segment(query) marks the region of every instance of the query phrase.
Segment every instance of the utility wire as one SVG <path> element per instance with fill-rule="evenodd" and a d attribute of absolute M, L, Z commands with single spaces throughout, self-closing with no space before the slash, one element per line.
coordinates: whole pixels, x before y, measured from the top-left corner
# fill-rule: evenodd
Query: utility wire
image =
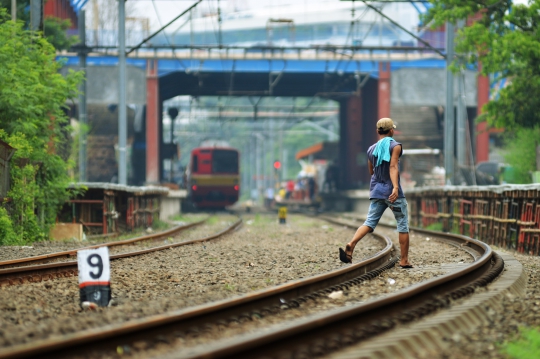
<path fill-rule="evenodd" d="M 426 46 L 430 48 L 446 59 L 446 54 L 435 48 L 430 44 L 424 40 L 414 34 L 389 17 L 387 16 L 375 7 L 369 4 L 367 0 L 359 0 L 363 2 L 369 7 L 378 13 L 389 21 L 393 24 L 397 26 L 411 36 Z"/>
<path fill-rule="evenodd" d="M 203 0 L 198 0 L 198 1 L 187 9 L 185 10 L 179 15 L 151 35 L 146 38 L 140 43 L 134 47 L 129 50 L 126 54 L 127 55 L 136 50 L 137 50 L 143 45 L 158 34 L 177 20 L 192 9 L 199 5 L 202 1 Z"/>

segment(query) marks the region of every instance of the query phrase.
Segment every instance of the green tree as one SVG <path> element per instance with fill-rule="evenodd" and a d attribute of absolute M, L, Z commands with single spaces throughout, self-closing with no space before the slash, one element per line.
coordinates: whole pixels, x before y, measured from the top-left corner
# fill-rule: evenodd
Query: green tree
<path fill-rule="evenodd" d="M 513 173 L 512 180 L 517 183 L 531 183 L 531 177 L 530 173 L 536 170 L 536 153 L 535 149 L 540 138 L 540 125 L 538 125 L 534 128 L 521 128 L 507 135 L 505 142 L 505 151 L 504 158 L 507 163 L 511 164 Z"/>
<path fill-rule="evenodd" d="M 56 50 L 68 50 L 72 46 L 76 44 L 80 39 L 76 36 L 68 36 L 66 31 L 70 28 L 71 24 L 70 20 L 66 19 L 64 20 L 54 17 L 49 17 L 44 19 L 44 23 L 43 36 L 46 38 L 48 42 L 52 44 Z"/>
<path fill-rule="evenodd" d="M 71 72 L 64 77 L 57 72 L 61 66 L 55 59 L 56 53 L 54 47 L 39 35 L 23 29 L 23 22 L 13 23 L 4 9 L 0 9 L 0 78 L 0 138 L 18 149 L 12 159 L 12 187 L 8 195 L 14 200 L 6 206 L 10 215 L 12 226 L 0 239 L 0 243 L 23 243 L 46 238 L 50 227 L 54 222 L 59 208 L 68 198 L 67 190 L 69 179 L 67 172 L 67 164 L 55 151 L 67 142 L 65 137 L 67 122 L 65 111 L 66 100 L 76 95 L 77 87 L 82 74 Z M 5 221 L 5 211 L 0 211 L 0 221 Z"/>
<path fill-rule="evenodd" d="M 477 66 L 481 63 L 480 73 L 484 75 L 495 75 L 495 81 L 503 78 L 507 79 L 508 85 L 499 91 L 496 99 L 487 103 L 484 108 L 485 114 L 482 118 L 492 126 L 510 130 L 522 127 L 531 128 L 540 123 L 540 56 L 540 0 L 530 0 L 529 6 L 523 5 L 513 5 L 510 0 L 429 0 L 433 5 L 423 20 L 435 27 L 441 26 L 447 21 L 454 23 L 461 19 L 477 19 L 474 23 L 461 29 L 456 40 L 456 52 L 463 62 L 455 64 L 464 67 L 470 65 Z"/>
<path fill-rule="evenodd" d="M 65 20 L 54 17 L 48 17 L 44 19 L 42 32 L 44 37 L 58 50 L 66 50 L 78 42 L 78 36 L 68 36 L 66 30 L 70 28 L 71 24 L 70 20 L 66 19 Z M 30 19 L 30 14 L 29 10 L 30 2 L 29 0 L 17 0 L 17 20 L 23 22 L 25 27 L 28 28 Z M 0 7 L 9 10 L 9 15 L 11 10 L 11 0 L 0 0 Z"/>

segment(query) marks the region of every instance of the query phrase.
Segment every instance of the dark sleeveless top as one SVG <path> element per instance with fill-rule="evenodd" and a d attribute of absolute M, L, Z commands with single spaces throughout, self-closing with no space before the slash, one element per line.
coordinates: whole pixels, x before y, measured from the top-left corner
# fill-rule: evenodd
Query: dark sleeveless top
<path fill-rule="evenodd" d="M 367 154 L 369 160 L 373 165 L 374 173 L 371 178 L 370 185 L 370 199 L 388 199 L 388 198 L 392 192 L 393 186 L 390 176 L 390 162 L 383 161 L 379 166 L 375 167 L 376 158 L 373 154 L 376 144 L 374 144 L 368 148 Z M 403 198 L 405 197 L 401 187 L 399 173 L 398 175 L 398 198 Z M 391 155 L 393 147 L 402 144 L 394 140 L 390 142 L 390 146 L 389 150 Z M 400 158 L 403 152 L 403 147 L 401 147 Z"/>

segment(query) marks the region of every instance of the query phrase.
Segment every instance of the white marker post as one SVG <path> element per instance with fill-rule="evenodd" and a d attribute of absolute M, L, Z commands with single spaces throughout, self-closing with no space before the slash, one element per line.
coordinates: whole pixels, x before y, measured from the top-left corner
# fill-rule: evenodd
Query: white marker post
<path fill-rule="evenodd" d="M 107 306 L 111 298 L 110 281 L 110 264 L 108 247 L 102 247 L 95 249 L 81 250 L 77 252 L 80 295 L 80 299 L 81 303 L 86 302 L 91 302 L 101 306 Z"/>

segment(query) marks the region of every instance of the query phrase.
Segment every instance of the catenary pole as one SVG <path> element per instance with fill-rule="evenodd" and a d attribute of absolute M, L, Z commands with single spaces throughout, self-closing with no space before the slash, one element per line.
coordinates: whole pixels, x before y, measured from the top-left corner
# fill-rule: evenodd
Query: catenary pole
<path fill-rule="evenodd" d="M 446 98 L 444 132 L 444 163 L 446 174 L 446 184 L 454 184 L 454 76 L 450 69 L 450 65 L 454 56 L 454 25 L 448 21 L 446 24 Z"/>
<path fill-rule="evenodd" d="M 11 0 L 11 13 L 12 21 L 15 22 L 16 22 L 17 16 L 17 5 L 16 0 Z"/>
<path fill-rule="evenodd" d="M 87 122 L 86 83 L 87 58 L 86 47 L 85 11 L 86 10 L 81 10 L 79 13 L 78 26 L 79 36 L 82 47 L 79 53 L 80 68 L 83 72 L 84 76 L 80 84 L 79 93 L 79 107 L 78 105 L 79 113 L 79 180 L 83 182 L 87 180 L 87 149 L 86 126 Z"/>
<path fill-rule="evenodd" d="M 456 125 L 457 129 L 456 140 L 456 145 L 457 159 L 458 169 L 454 172 L 459 172 L 459 170 L 463 169 L 465 165 L 466 148 L 467 146 L 465 125 L 466 119 L 465 95 L 464 90 L 463 76 L 458 76 L 457 78 L 458 84 L 457 95 L 457 112 Z M 457 30 L 462 29 L 464 25 L 464 21 L 460 19 L 457 23 Z"/>
<path fill-rule="evenodd" d="M 126 62 L 125 39 L 125 0 L 118 0 L 119 23 L 118 27 L 119 51 L 118 69 L 119 71 L 119 99 L 118 112 L 119 116 L 118 123 L 118 151 L 119 155 L 118 172 L 118 184 L 127 185 L 127 160 L 126 152 L 127 134 L 126 97 Z"/>

